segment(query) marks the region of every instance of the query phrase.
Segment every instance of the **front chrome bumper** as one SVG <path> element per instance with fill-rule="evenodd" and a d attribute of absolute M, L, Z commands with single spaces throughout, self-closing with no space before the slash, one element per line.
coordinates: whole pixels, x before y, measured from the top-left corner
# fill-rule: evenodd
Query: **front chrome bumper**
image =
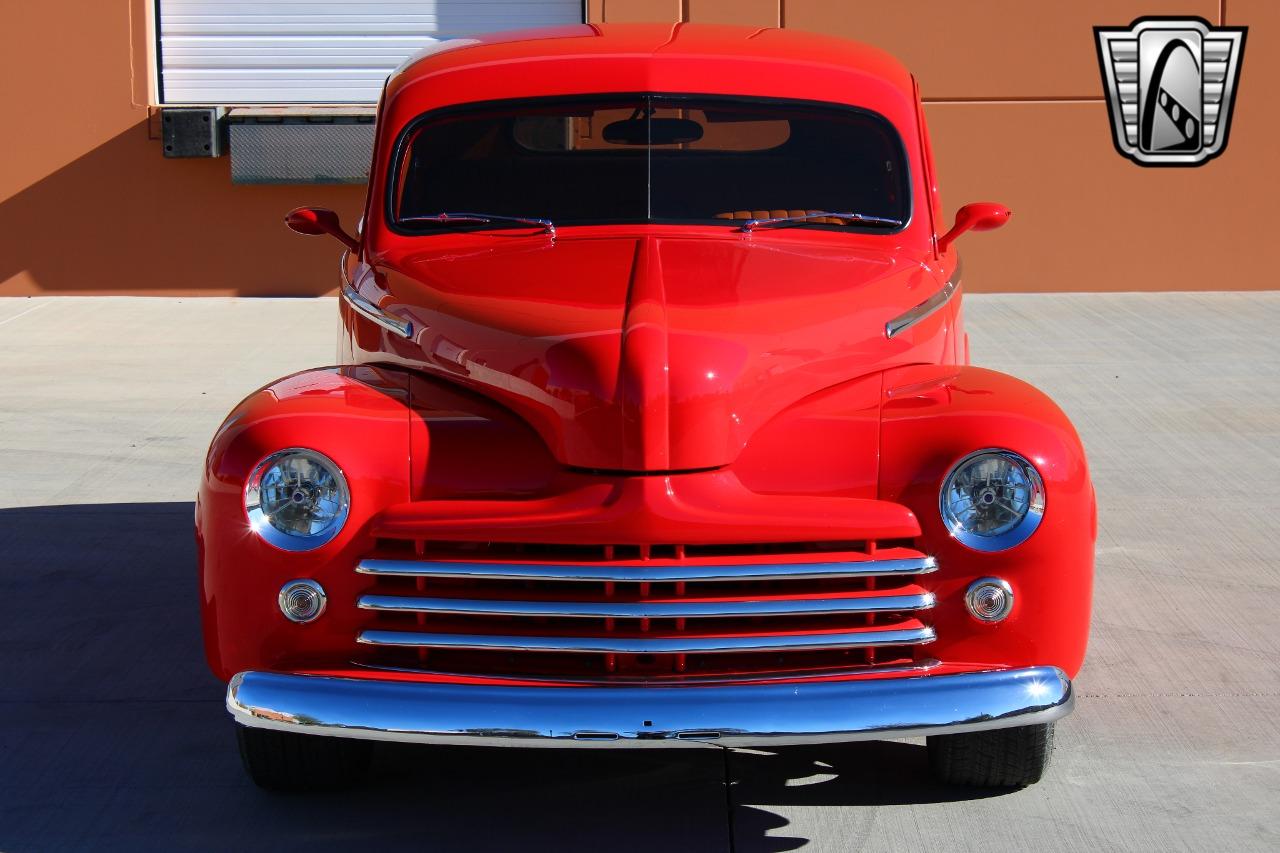
<path fill-rule="evenodd" d="M 1069 714 L 1074 701 L 1070 680 L 1055 666 L 946 675 L 902 677 L 836 682 L 804 682 L 719 686 L 526 687 L 386 681 L 248 671 L 235 676 L 228 686 L 227 707 L 237 722 L 247 726 L 322 735 L 405 742 L 518 746 L 675 746 L 679 745 L 766 746 L 932 735 L 1047 723 Z"/>

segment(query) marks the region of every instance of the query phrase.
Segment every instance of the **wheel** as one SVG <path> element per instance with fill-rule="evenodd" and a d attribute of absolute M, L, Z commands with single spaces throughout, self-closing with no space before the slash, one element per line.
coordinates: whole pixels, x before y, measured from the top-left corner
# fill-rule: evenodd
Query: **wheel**
<path fill-rule="evenodd" d="M 246 771 L 260 788 L 277 791 L 305 791 L 330 790 L 348 787 L 363 781 L 369 768 L 373 745 L 368 741 L 317 735 L 307 735 L 237 725 L 237 736 L 241 758 Z"/>
<path fill-rule="evenodd" d="M 927 737 L 927 746 L 932 771 L 938 781 L 949 784 L 982 787 L 1020 788 L 1039 782 L 1049 765 L 1053 749 L 1054 726 L 1050 723 L 1002 729 Z"/>

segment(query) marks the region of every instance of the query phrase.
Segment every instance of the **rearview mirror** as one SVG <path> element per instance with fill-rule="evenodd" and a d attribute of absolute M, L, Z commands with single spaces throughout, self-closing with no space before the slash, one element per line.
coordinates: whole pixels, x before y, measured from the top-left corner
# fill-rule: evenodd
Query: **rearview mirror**
<path fill-rule="evenodd" d="M 696 142 L 703 137 L 703 128 L 697 121 L 679 118 L 650 118 L 621 119 L 606 125 L 603 131 L 603 139 L 610 144 L 635 145 L 663 145 Z"/>
<path fill-rule="evenodd" d="M 953 241 L 968 230 L 981 231 L 992 230 L 1006 224 L 1011 215 L 1011 211 L 1001 204 L 989 202 L 978 202 L 965 205 L 957 211 L 955 222 L 951 229 L 938 240 L 938 249 L 940 253 L 945 252 Z"/>
<path fill-rule="evenodd" d="M 301 207 L 290 212 L 285 219 L 287 226 L 295 232 L 309 236 L 328 235 L 335 237 L 352 252 L 358 252 L 359 242 L 342 229 L 338 215 L 332 210 L 323 208 Z"/>

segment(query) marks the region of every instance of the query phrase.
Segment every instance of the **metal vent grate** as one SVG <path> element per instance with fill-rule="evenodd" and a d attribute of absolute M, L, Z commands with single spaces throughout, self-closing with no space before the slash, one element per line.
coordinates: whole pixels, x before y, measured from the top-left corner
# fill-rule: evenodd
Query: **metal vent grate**
<path fill-rule="evenodd" d="M 232 181 L 241 184 L 362 184 L 368 180 L 374 142 L 374 112 L 373 108 L 341 113 L 305 108 L 232 109 L 228 115 Z"/>

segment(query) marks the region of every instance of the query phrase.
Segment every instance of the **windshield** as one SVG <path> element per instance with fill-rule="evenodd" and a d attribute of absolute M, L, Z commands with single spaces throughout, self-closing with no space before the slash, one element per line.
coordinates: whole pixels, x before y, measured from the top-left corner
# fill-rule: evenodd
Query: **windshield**
<path fill-rule="evenodd" d="M 651 222 L 728 224 L 753 219 L 851 211 L 883 222 L 811 218 L 797 225 L 891 234 L 910 218 L 910 193 L 903 145 L 892 125 L 880 115 L 854 108 L 756 99 L 630 95 L 535 100 L 424 116 L 404 131 L 392 180 L 391 218 L 397 230 L 432 234 L 442 229 L 519 227 L 518 223 L 452 221 L 438 218 L 442 212 L 470 212 L 551 220 L 557 225 Z"/>

